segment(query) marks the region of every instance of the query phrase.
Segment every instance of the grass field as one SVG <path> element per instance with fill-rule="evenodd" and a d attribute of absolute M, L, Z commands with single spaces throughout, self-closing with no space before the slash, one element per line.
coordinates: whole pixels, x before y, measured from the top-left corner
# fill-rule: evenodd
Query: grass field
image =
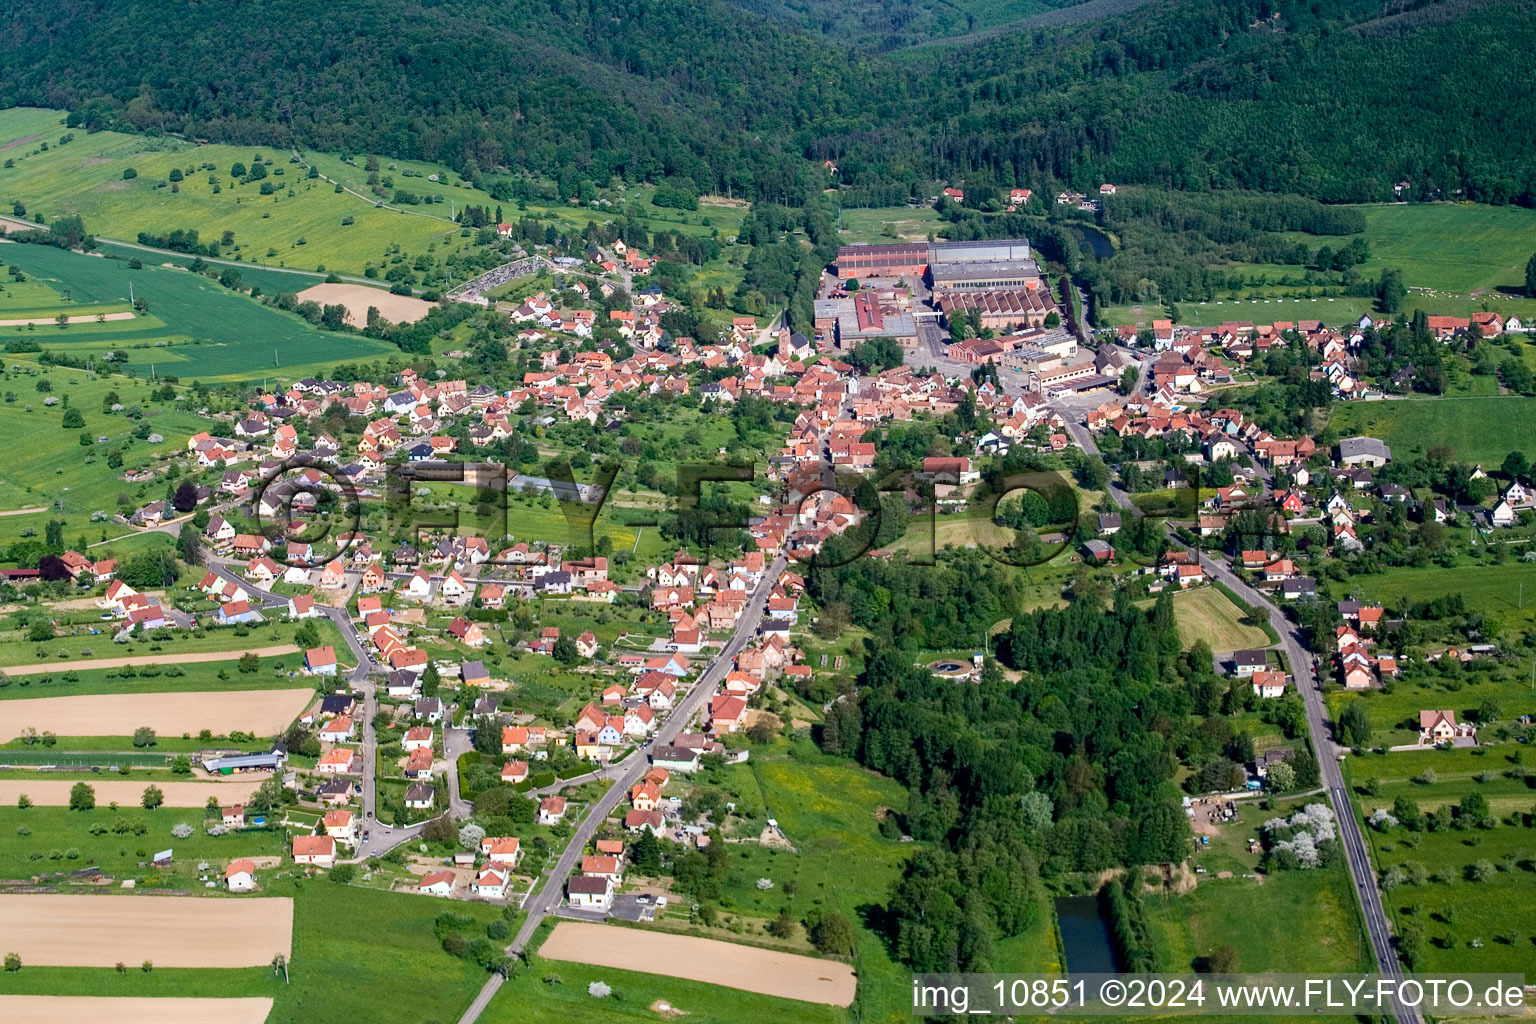
<path fill-rule="evenodd" d="M 926 206 L 917 208 L 901 207 L 849 209 L 841 211 L 841 244 L 889 244 L 901 241 L 925 241 L 929 235 L 941 232 L 943 222 L 936 210 Z"/>
<path fill-rule="evenodd" d="M 122 352 L 125 364 L 139 373 L 213 381 L 253 379 L 274 371 L 295 378 L 336 361 L 364 359 L 396 350 L 382 342 L 358 336 L 320 331 L 297 316 L 264 306 L 203 277 L 145 262 L 144 268 L 132 271 L 126 261 L 83 255 L 45 246 L 5 246 L 4 259 L 69 300 L 56 311 L 71 312 L 76 303 L 93 308 L 115 304 L 125 309 L 131 286 L 134 298 L 147 302 L 150 318 L 55 327 L 0 329 L 0 339 L 14 334 L 70 356 L 98 358 L 108 350 Z"/>
<path fill-rule="evenodd" d="M 853 1010 L 861 1021 L 895 1022 L 910 1019 L 909 971 L 891 959 L 883 940 L 863 924 L 863 914 L 883 905 L 913 847 L 879 836 L 875 814 L 880 807 L 905 808 L 906 792 L 897 782 L 861 769 L 846 760 L 818 753 L 808 741 L 797 742 L 789 759 L 764 759 L 756 765 L 767 805 L 802 856 L 796 891 L 790 903 L 792 913 L 800 918 L 814 905 L 843 912 L 853 923 L 856 935 L 856 968 L 859 978 L 858 993 Z"/>
<path fill-rule="evenodd" d="M 1366 236 L 1372 251 L 1371 260 L 1360 269 L 1365 276 L 1377 277 L 1381 268 L 1401 268 L 1407 285 L 1459 293 L 1505 291 L 1518 292 L 1524 285 L 1524 269 L 1536 239 L 1536 211 L 1514 206 L 1499 207 L 1471 204 L 1435 203 L 1365 206 Z"/>
<path fill-rule="evenodd" d="M 383 262 L 392 243 L 415 253 L 434 245 L 440 255 L 469 243 L 449 220 L 448 205 L 415 208 L 434 216 L 418 216 L 375 208 L 375 201 L 340 192 L 323 180 L 310 179 L 284 148 L 199 145 L 167 137 L 155 138 L 111 132 L 75 132 L 72 142 L 59 146 L 61 112 L 15 109 L 0 112 L 0 143 L 34 133 L 38 120 L 54 119 L 47 152 L 26 143 L 5 151 L 16 166 L 0 172 L 0 199 L 23 202 L 31 216 L 79 213 L 94 233 L 132 242 L 142 230 L 161 235 L 178 228 L 196 228 L 203 239 L 217 242 L 224 231 L 232 231 L 242 260 L 314 271 L 319 266 L 360 275 L 367 262 Z M 273 161 L 266 182 L 277 186 L 272 195 L 260 195 L 261 182 L 242 183 L 229 173 L 236 161 L 250 166 L 256 154 Z M 402 179 L 396 184 L 417 193 L 434 191 L 428 182 Z M 173 192 L 167 180 L 174 169 L 184 175 Z M 128 167 L 137 173 L 131 181 L 122 176 Z M 476 201 L 484 205 L 489 200 L 482 192 Z"/>
<path fill-rule="evenodd" d="M 1212 586 L 1177 592 L 1173 597 L 1175 617 L 1182 645 L 1188 647 L 1198 640 L 1205 640 L 1213 651 L 1218 653 L 1244 649 L 1268 647 L 1270 641 L 1261 628 L 1243 624 L 1240 620 L 1244 613 L 1221 592 Z"/>
<path fill-rule="evenodd" d="M 113 643 L 109 635 L 92 636 L 81 634 L 61 636 L 39 643 L 26 642 L 16 633 L 0 635 L 0 666 L 23 666 L 58 659 L 60 672 L 73 668 L 77 670 L 93 670 L 88 661 L 105 661 L 131 657 L 163 661 L 167 655 L 232 654 L 262 650 L 270 645 L 286 644 L 292 642 L 297 626 L 285 621 L 254 625 L 243 637 L 230 628 L 210 629 L 200 633 L 168 629 L 152 640 L 137 640 L 121 645 Z M 225 659 L 230 676 L 238 674 L 228 662 L 236 659 Z M 290 666 L 297 661 L 290 656 Z"/>
<path fill-rule="evenodd" d="M 1509 815 L 1523 816 L 1531 812 L 1533 799 L 1525 780 L 1504 777 L 1512 762 L 1509 755 L 1496 751 L 1454 750 L 1350 759 L 1350 780 L 1377 779 L 1378 796 L 1356 798 L 1362 814 L 1368 816 L 1376 807 L 1390 807 L 1400 795 L 1413 800 L 1426 812 L 1455 803 L 1474 790 L 1483 794 L 1499 823 L 1494 828 L 1411 833 L 1400 827 L 1383 832 L 1371 827 L 1363 828 L 1380 871 L 1399 865 L 1408 871 L 1421 867 L 1426 879 L 1392 888 L 1383 897 L 1398 930 L 1418 924 L 1424 933 L 1422 970 L 1531 972 L 1536 966 L 1536 929 L 1531 922 L 1528 897 L 1536 842 L 1530 829 L 1502 821 Z M 1475 881 L 1471 869 L 1481 861 L 1493 866 L 1493 877 Z M 1427 767 L 1434 767 L 1438 779 L 1430 785 L 1409 781 Z M 1476 778 L 1490 772 L 1486 783 Z"/>
<path fill-rule="evenodd" d="M 1360 924 L 1348 873 L 1341 862 L 1326 868 L 1269 874 L 1262 883 L 1243 878 L 1220 880 L 1206 876 L 1189 895 L 1147 895 L 1145 900 L 1155 939 L 1164 957 L 1163 970 L 1188 971 L 1195 959 L 1228 945 L 1237 951 L 1242 971 L 1336 972 L 1370 970 L 1372 955 Z"/>
<path fill-rule="evenodd" d="M 250 830 L 214 837 L 201 830 L 201 810 L 162 808 L 152 811 L 125 805 L 115 811 L 103 804 L 90 811 L 74 811 L 64 807 L 35 806 L 23 811 L 9 805 L 3 812 L 4 827 L 0 829 L 0 878 L 25 879 L 35 875 L 70 871 L 93 865 L 117 878 L 157 879 L 160 886 L 172 888 L 200 888 L 196 867 L 200 861 L 222 864 L 234 858 L 277 855 L 287 848 L 280 831 Z M 159 871 L 146 866 L 154 853 L 171 847 L 176 859 L 170 868 Z M 179 822 L 194 825 L 193 835 L 183 840 L 170 833 Z M 158 777 L 140 773 L 138 777 L 146 787 Z M 91 831 L 99 825 L 103 831 L 98 836 Z"/>
<path fill-rule="evenodd" d="M 1514 396 L 1492 397 L 1412 399 L 1335 405 L 1330 429 L 1341 436 L 1367 434 L 1388 442 L 1397 460 L 1424 453 L 1430 446 L 1447 445 L 1454 449 L 1456 460 L 1480 463 L 1489 468 L 1496 467 L 1511 450 L 1536 451 L 1536 399 Z"/>
<path fill-rule="evenodd" d="M 50 518 L 64 521 L 66 543 L 74 544 L 83 535 L 89 543 L 123 534 L 130 528 L 110 522 L 91 522 L 92 512 L 117 513 L 119 495 L 126 495 L 131 508 L 163 496 L 163 482 L 152 497 L 149 484 L 128 484 L 120 474 L 143 466 L 176 450 L 185 451 L 185 438 L 207 426 L 189 410 L 153 400 L 148 383 L 96 377 L 78 369 L 50 368 L 45 373 L 7 361 L 7 370 L 0 378 L 0 387 L 15 400 L 0 403 L 0 430 L 10 443 L 6 469 L 0 473 L 0 509 L 44 508 L 43 514 L 0 517 L 0 541 L 9 542 L 31 533 L 41 537 Z M 117 391 L 121 405 L 141 407 L 153 430 L 165 439 L 159 444 L 133 436 L 141 421 L 100 411 L 110 391 Z M 79 444 L 80 430 L 63 428 L 63 402 L 48 408 L 38 387 L 45 378 L 53 396 L 69 398 L 71 407 L 81 411 L 92 445 Z M 122 452 L 124 466 L 115 472 L 105 465 L 112 449 Z M 106 548 L 94 548 L 91 557 L 104 557 Z M 173 537 L 162 537 L 167 545 L 174 543 Z"/>
<path fill-rule="evenodd" d="M 1522 714 L 1536 712 L 1536 697 L 1527 672 L 1514 679 L 1473 677 L 1449 679 L 1433 675 L 1396 680 L 1390 693 L 1371 691 L 1363 693 L 1335 692 L 1328 696 L 1330 717 L 1337 721 L 1344 708 L 1354 702 L 1362 702 L 1372 727 L 1371 746 L 1389 746 L 1416 743 L 1419 737 L 1417 721 L 1420 709 L 1447 709 L 1455 712 L 1459 721 L 1476 721 L 1476 710 L 1483 700 L 1492 698 L 1498 701 L 1507 718 L 1515 718 Z"/>
<path fill-rule="evenodd" d="M 77 671 L 62 663 L 57 672 L 36 676 L 0 677 L 0 700 L 102 694 L 131 694 L 211 690 L 230 691 L 291 688 L 311 689 L 316 678 L 289 674 L 276 668 L 285 664 L 290 671 L 297 666 L 299 658 L 263 658 L 257 672 L 248 674 L 230 670 L 228 663 L 199 663 L 174 666 L 181 674 L 172 676 L 163 669 L 151 670 L 152 674 L 137 669 L 132 676 L 126 676 L 119 670 L 102 669 Z M 221 670 L 226 674 L 225 680 L 217 678 Z"/>
<path fill-rule="evenodd" d="M 1536 212 L 1513 206 L 1499 207 L 1470 204 L 1431 203 L 1362 206 L 1372 258 L 1359 269 L 1363 277 L 1375 279 L 1385 267 L 1402 270 L 1410 292 L 1405 306 L 1432 314 L 1465 316 L 1484 309 L 1525 316 L 1536 315 L 1536 301 L 1519 295 L 1524 283 L 1524 266 L 1536 244 Z M 1203 325 L 1238 319 L 1266 324 L 1278 320 L 1319 319 L 1332 326 L 1374 311 L 1374 300 L 1368 297 L 1298 297 L 1293 293 L 1322 291 L 1322 286 L 1271 284 L 1261 288 L 1244 288 L 1240 299 L 1220 292 L 1215 302 L 1178 302 L 1181 323 Z M 1111 305 L 1098 311 L 1099 324 L 1143 323 L 1168 315 L 1162 305 Z M 1284 279 L 1300 280 L 1306 271 L 1297 266 L 1237 264 L 1230 271 L 1275 282 Z M 1292 232 L 1284 237 L 1316 248 L 1317 237 Z"/>
<path fill-rule="evenodd" d="M 837 1024 L 848 1019 L 846 1012 L 836 1008 L 758 994 L 686 980 L 535 957 L 531 965 L 504 986 L 493 999 L 482 1019 L 489 1024 L 568 1024 L 571 1020 L 600 1019 L 606 1021 L 657 1020 L 660 1015 L 652 1007 L 658 1000 L 670 1004 L 692 1024 L 737 1024 L 744 1021 L 771 1021 L 786 1024 Z M 587 985 L 600 980 L 612 989 L 612 995 L 598 1001 L 588 994 Z"/>
<path fill-rule="evenodd" d="M 486 973 L 471 963 L 443 952 L 434 934 L 435 917 L 448 911 L 469 916 L 471 924 L 460 933 L 469 939 L 482 934 L 486 924 L 502 915 L 497 908 L 320 881 L 279 881 L 262 894 L 294 897 L 292 954 L 289 961 L 289 984 L 267 967 L 216 970 L 158 968 L 147 974 L 135 968 L 122 975 L 111 969 L 25 967 L 20 973 L 0 973 L 0 993 L 67 994 L 111 996 L 268 997 L 276 1000 L 267 1024 L 355 1024 L 360 1020 L 422 1021 L 455 1019 L 483 983 Z"/>

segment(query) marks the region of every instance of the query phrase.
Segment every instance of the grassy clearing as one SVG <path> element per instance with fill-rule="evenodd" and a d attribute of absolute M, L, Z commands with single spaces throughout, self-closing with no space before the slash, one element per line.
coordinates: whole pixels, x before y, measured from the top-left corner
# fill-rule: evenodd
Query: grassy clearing
<path fill-rule="evenodd" d="M 120 670 L 72 670 L 63 662 L 58 672 L 35 676 L 0 677 L 0 700 L 109 694 L 128 694 L 174 692 L 261 690 L 314 687 L 315 678 L 296 675 L 292 672 L 302 659 L 299 655 L 263 659 L 257 673 L 240 673 L 227 663 L 212 663 L 166 666 L 182 673 L 174 676 L 162 669 L 152 675 L 138 668 L 131 677 L 125 677 Z"/>
<path fill-rule="evenodd" d="M 1461 593 L 1468 607 L 1494 619 L 1505 629 L 1527 631 L 1536 626 L 1536 566 L 1513 561 L 1503 565 L 1482 565 L 1451 568 L 1390 568 L 1378 574 L 1353 576 L 1349 588 L 1362 599 L 1380 602 L 1391 607 L 1402 607 L 1405 603 L 1440 594 Z M 1532 598 L 1523 598 L 1523 589 L 1532 590 Z"/>
<path fill-rule="evenodd" d="M 1472 204 L 1433 203 L 1425 204 L 1368 206 L 1363 209 L 1366 220 L 1366 236 L 1371 245 L 1372 259 L 1361 269 L 1364 275 L 1374 277 L 1386 266 L 1401 269 L 1408 285 L 1458 292 L 1506 290 L 1517 291 L 1523 286 L 1525 262 L 1529 259 L 1536 234 L 1536 211 L 1513 206 L 1498 207 Z"/>
<path fill-rule="evenodd" d="M 888 893 L 912 847 L 880 836 L 875 814 L 880 807 L 905 807 L 906 793 L 897 782 L 863 770 L 845 760 L 817 752 L 807 740 L 794 745 L 790 759 L 762 759 L 757 766 L 768 810 L 775 816 L 802 856 L 797 888 L 790 905 L 792 914 L 801 918 L 813 905 L 841 911 L 855 924 L 859 986 L 854 1011 L 862 1022 L 910 1020 L 909 973 L 892 959 L 882 939 L 866 926 L 866 916 L 885 903 Z"/>
<path fill-rule="evenodd" d="M 842 244 L 890 244 L 902 241 L 924 241 L 931 235 L 940 231 L 942 222 L 936 210 L 926 206 L 917 208 L 902 206 L 882 208 L 850 209 L 842 211 L 840 222 Z"/>
<path fill-rule="evenodd" d="M 433 245 L 440 254 L 469 243 L 448 220 L 449 206 L 441 206 L 442 220 L 376 208 L 374 201 L 335 191 L 331 183 L 306 177 L 307 171 L 282 148 L 199 145 L 171 138 L 153 138 L 106 131 L 94 133 L 75 131 L 73 141 L 60 147 L 55 140 L 65 131 L 56 125 L 47 152 L 34 145 L 18 145 L 5 153 L 16 165 L 0 172 L 0 197 L 24 203 L 32 216 L 79 213 L 93 232 L 132 242 L 142 230 L 161 235 L 178 228 L 195 228 L 205 240 L 218 241 L 224 231 L 234 231 L 235 254 L 244 261 L 314 270 L 319 266 L 360 274 L 368 261 L 382 261 L 392 243 L 414 253 Z M 242 183 L 229 172 L 235 162 L 250 166 L 257 154 L 272 161 L 266 181 Z M 42 116 L 37 110 L 0 111 L 0 136 L 8 136 Z M 425 180 L 401 179 L 398 186 L 420 193 L 434 190 Z M 173 191 L 168 180 L 175 169 L 184 175 Z M 262 183 L 277 186 L 270 195 L 260 195 Z M 122 176 L 131 167 L 137 175 L 129 181 Z M 490 200 L 481 192 L 475 201 L 483 205 Z M 420 207 L 437 214 L 439 206 Z"/>
<path fill-rule="evenodd" d="M 1422 971 L 1444 970 L 1529 972 L 1536 967 L 1536 933 L 1528 911 L 1536 833 L 1524 826 L 1536 798 L 1526 780 L 1505 777 L 1512 759 L 1501 752 L 1454 750 L 1350 759 L 1350 778 L 1355 781 L 1375 777 L 1379 795 L 1356 799 L 1363 817 L 1405 795 L 1426 812 L 1457 803 L 1473 790 L 1483 794 L 1499 823 L 1494 828 L 1411 833 L 1401 827 L 1382 832 L 1368 826 L 1363 828 L 1379 871 L 1400 865 L 1410 872 L 1422 866 L 1426 880 L 1391 888 L 1383 898 L 1399 932 L 1416 922 L 1424 931 Z M 1471 869 L 1481 861 L 1493 866 L 1494 874 L 1486 881 L 1474 881 Z M 1436 767 L 1437 781 L 1430 785 L 1409 781 L 1426 767 Z"/>
<path fill-rule="evenodd" d="M 667 1003 L 693 1024 L 735 1024 L 742 1021 L 773 1021 L 788 1024 L 834 1024 L 848 1019 L 846 1012 L 837 1008 L 656 975 L 536 958 L 531 966 L 505 985 L 492 1001 L 483 1019 L 490 1024 L 560 1024 L 597 1015 L 603 1020 L 656 1020 L 660 1015 L 652 1008 L 659 1000 Z M 586 986 L 599 980 L 612 988 L 610 997 L 594 1001 Z M 635 941 L 644 942 L 644 935 L 637 935 Z"/>
<path fill-rule="evenodd" d="M 1536 399 L 1513 396 L 1496 397 L 1442 398 L 1342 404 L 1336 407 L 1329 428 L 1341 435 L 1368 434 L 1388 442 L 1398 460 L 1425 452 L 1430 446 L 1449 445 L 1454 449 L 1456 459 L 1496 467 L 1511 450 L 1536 451 Z M 1497 431 L 1488 429 L 1490 424 L 1499 424 Z"/>
<path fill-rule="evenodd" d="M 122 352 L 127 366 L 142 374 L 177 375 L 183 379 L 228 380 L 253 379 L 274 371 L 293 378 L 336 361 L 366 359 L 395 350 L 385 343 L 364 337 L 320 331 L 295 315 L 284 313 L 231 291 L 202 276 L 150 264 L 134 271 L 126 261 L 84 255 L 44 246 L 7 246 L 5 259 L 69 300 L 60 311 L 73 313 L 72 304 L 98 305 L 128 302 L 131 285 L 134 298 L 146 301 L 152 319 L 70 325 L 66 327 L 0 328 L 0 338 L 25 337 L 60 353 L 82 358 L 98 358 L 108 350 Z"/>
<path fill-rule="evenodd" d="M 1339 863 L 1327 868 L 1270 874 L 1261 884 L 1251 879 L 1237 878 L 1220 880 L 1204 877 L 1195 890 L 1185 896 L 1147 895 L 1148 915 L 1167 970 L 1188 970 L 1195 959 L 1229 945 L 1237 951 L 1241 971 L 1337 972 L 1369 970 L 1373 956 L 1361 928 L 1347 870 Z"/>
<path fill-rule="evenodd" d="M 237 857 L 270 856 L 282 853 L 286 845 L 280 831 L 247 830 L 213 838 L 201 829 L 201 812 L 194 808 L 165 808 L 149 811 L 133 805 L 114 810 L 104 805 L 90 811 L 74 811 L 64 807 L 7 808 L 0 816 L 0 878 L 21 879 L 54 872 L 66 872 L 93 865 L 116 878 L 140 878 L 140 884 L 182 889 L 200 888 L 197 866 L 202 861 L 221 865 Z M 156 870 L 147 866 L 152 855 L 169 847 L 175 851 L 175 863 L 168 869 Z M 172 836 L 171 829 L 180 822 L 194 826 L 193 834 L 185 840 Z M 140 772 L 127 778 L 142 780 L 144 786 L 164 779 Z M 106 829 L 101 835 L 92 834 L 93 825 Z M 134 833 L 137 825 L 145 826 L 143 835 Z M 126 825 L 126 832 L 113 831 Z"/>
<path fill-rule="evenodd" d="M 1243 624 L 1240 620 L 1244 614 L 1225 594 L 1215 588 L 1203 587 L 1176 593 L 1173 598 L 1175 619 L 1183 646 L 1188 647 L 1198 640 L 1204 639 L 1215 652 L 1267 647 L 1270 641 L 1260 628 Z"/>

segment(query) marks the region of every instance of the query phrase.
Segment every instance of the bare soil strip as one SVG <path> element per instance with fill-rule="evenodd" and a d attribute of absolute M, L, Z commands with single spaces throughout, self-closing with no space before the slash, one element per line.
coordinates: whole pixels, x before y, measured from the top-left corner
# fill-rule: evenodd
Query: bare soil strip
<path fill-rule="evenodd" d="M 561 920 L 537 953 L 545 959 L 561 960 L 679 978 L 785 998 L 837 1006 L 849 1006 L 855 997 L 856 979 L 851 967 L 840 962 L 746 946 L 718 940 Z"/>
<path fill-rule="evenodd" d="M 152 783 L 163 792 L 163 806 L 169 808 L 204 808 L 210 796 L 215 796 L 223 805 L 242 803 L 254 793 L 262 781 L 262 776 L 243 776 L 228 782 L 169 782 L 142 774 L 126 780 L 114 780 L 109 777 L 87 783 L 93 788 L 98 806 L 115 802 L 124 807 L 140 807 L 144 789 Z M 23 793 L 37 806 L 68 806 L 70 791 L 77 781 L 41 778 L 35 779 L 0 779 L 0 804 L 13 808 Z M 0 752 L 0 762 L 4 762 L 4 754 Z"/>
<path fill-rule="evenodd" d="M 298 652 L 298 648 L 293 643 L 234 651 L 169 654 L 145 656 L 130 656 L 106 659 L 87 659 L 13 666 L 0 668 L 6 675 L 17 676 L 40 674 L 70 669 L 78 670 L 112 669 L 130 666 L 206 663 L 238 660 L 244 653 L 253 653 L 261 657 L 281 656 Z"/>
<path fill-rule="evenodd" d="M 126 736 L 145 725 L 162 735 L 195 734 L 206 728 L 220 735 L 238 729 L 264 738 L 282 733 L 314 698 L 314 691 L 307 689 L 284 689 L 278 690 L 204 691 L 56 697 L 4 701 L 0 722 L 0 742 L 18 738 L 26 727 L 61 736 Z"/>
<path fill-rule="evenodd" d="M 148 959 L 158 967 L 199 968 L 232 968 L 268 965 L 276 953 L 292 953 L 292 898 L 232 899 L 135 895 L 78 895 L 22 894 L 0 896 L 0 935 L 6 936 L 7 950 L 18 953 L 24 965 L 76 967 L 109 967 L 119 962 L 137 965 Z"/>
<path fill-rule="evenodd" d="M 12 1024 L 79 1024 L 83 1021 L 102 1021 L 114 1024 L 208 1024 L 211 1020 L 224 1024 L 263 1024 L 273 1005 L 272 998 L 215 998 L 39 996 L 0 996 L 0 1019 Z"/>
<path fill-rule="evenodd" d="M 322 305 L 339 304 L 347 307 L 347 322 L 358 328 L 366 327 L 368 307 L 376 307 L 383 319 L 396 323 L 412 323 L 422 318 L 433 308 L 433 304 L 418 298 L 397 295 L 364 285 L 337 283 L 323 283 L 303 290 L 295 296 L 301 301 L 315 301 Z"/>
<path fill-rule="evenodd" d="M 136 314 L 126 311 L 101 314 L 80 314 L 67 316 L 66 323 L 78 324 L 106 321 L 120 321 L 133 319 Z M 57 315 L 50 317 L 43 317 L 0 319 L 0 327 L 57 324 Z"/>

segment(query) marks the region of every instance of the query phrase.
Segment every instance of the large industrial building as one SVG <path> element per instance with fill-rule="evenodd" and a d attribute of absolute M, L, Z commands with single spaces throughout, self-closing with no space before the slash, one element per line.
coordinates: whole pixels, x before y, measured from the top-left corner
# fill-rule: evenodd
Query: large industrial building
<path fill-rule="evenodd" d="M 885 278 L 905 278 L 922 279 L 928 269 L 930 244 L 925 243 L 911 243 L 843 246 L 837 250 L 837 275 L 841 280 Z"/>
<path fill-rule="evenodd" d="M 1032 258 L 1029 242 L 1023 239 L 991 240 L 939 242 L 929 243 L 929 263 L 991 262 L 1027 260 Z"/>
<path fill-rule="evenodd" d="M 937 297 L 935 303 L 947 321 L 958 311 L 967 314 L 974 310 L 979 311 L 981 328 L 1005 331 L 1042 327 L 1050 314 L 1058 309 L 1043 281 L 1037 278 L 1020 288 L 1001 288 L 997 290 L 954 290 Z"/>
<path fill-rule="evenodd" d="M 862 341 L 882 337 L 892 338 L 906 347 L 916 343 L 918 335 L 914 317 L 910 311 L 890 302 L 882 302 L 874 291 L 857 292 L 853 297 L 837 300 L 837 346 L 844 351 L 850 349 Z"/>
<path fill-rule="evenodd" d="M 980 281 L 986 281 L 1002 272 L 1002 280 L 1022 282 L 1026 277 L 1039 278 L 1039 271 L 1032 258 L 1029 242 L 1023 239 L 1003 239 L 954 242 L 876 244 L 843 246 L 838 249 L 836 264 L 837 276 L 843 280 L 855 279 L 904 278 L 923 279 L 931 270 L 935 275 L 935 287 L 938 287 L 938 273 L 942 267 L 947 279 L 965 280 L 968 274 L 981 273 Z M 992 267 L 993 271 L 976 271 L 977 267 Z M 992 287 L 1018 286 L 985 284 L 979 286 Z M 979 285 L 955 285 L 973 287 Z"/>

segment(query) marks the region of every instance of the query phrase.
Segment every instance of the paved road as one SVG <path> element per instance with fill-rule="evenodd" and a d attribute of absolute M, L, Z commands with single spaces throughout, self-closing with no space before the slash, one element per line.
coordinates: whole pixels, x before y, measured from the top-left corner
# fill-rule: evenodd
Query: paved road
<path fill-rule="evenodd" d="M 618 764 L 623 769 L 603 796 L 590 807 L 541 887 L 524 906 L 528 913 L 507 951 L 512 956 L 520 955 L 543 920 L 560 905 L 566 880 L 576 867 L 588 843 L 634 785 L 640 781 L 648 769 L 650 750 L 670 744 L 716 691 L 742 648 L 756 633 L 764 615 L 769 592 L 787 566 L 787 558 L 781 553 L 764 573 L 730 638 L 684 697 L 650 739 Z M 500 974 L 492 974 L 458 1023 L 473 1024 L 505 981 Z"/>
<path fill-rule="evenodd" d="M 382 855 L 420 835 L 425 823 L 399 828 L 377 820 L 377 757 L 378 739 L 373 721 L 378 710 L 377 687 L 374 672 L 382 668 L 374 663 L 346 609 L 317 604 L 315 609 L 336 626 L 356 662 L 356 666 L 347 679 L 352 691 L 361 693 L 362 713 L 354 719 L 359 721 L 362 737 L 360 790 L 363 814 L 362 825 L 368 837 L 360 842 L 351 860 L 355 862 Z M 288 597 L 258 588 L 235 572 L 228 564 L 210 559 L 209 568 L 219 576 L 240 586 L 251 595 L 252 603 L 264 609 L 286 608 Z M 450 778 L 456 779 L 456 754 L 452 754 L 447 765 Z M 360 579 L 360 574 L 348 571 L 348 586 L 355 585 Z M 449 731 L 445 727 L 445 751 Z"/>
<path fill-rule="evenodd" d="M 1268 596 L 1243 583 L 1225 561 L 1200 553 L 1200 564 L 1207 575 L 1229 587 L 1253 608 L 1264 613 L 1281 641 L 1297 688 L 1303 698 L 1310 737 L 1319 762 L 1321 777 L 1337 820 L 1348 867 L 1359 898 L 1374 954 L 1383 974 L 1401 977 L 1403 970 L 1392 943 L 1391 932 L 1360 827 L 1349 800 L 1338 758 L 1341 751 L 1332 738 L 1323 697 L 1313 666 L 1313 658 L 1301 640 L 1300 634 Z M 1084 424 L 1070 420 L 1068 426 L 1076 442 L 1092 455 L 1099 452 Z M 1400 1024 L 1418 1024 L 1423 1019 L 1417 1010 L 1394 999 L 1393 1012 Z M 1117 485 L 1111 484 L 1109 491 L 1116 504 L 1131 514 L 1140 515 L 1140 511 Z"/>

